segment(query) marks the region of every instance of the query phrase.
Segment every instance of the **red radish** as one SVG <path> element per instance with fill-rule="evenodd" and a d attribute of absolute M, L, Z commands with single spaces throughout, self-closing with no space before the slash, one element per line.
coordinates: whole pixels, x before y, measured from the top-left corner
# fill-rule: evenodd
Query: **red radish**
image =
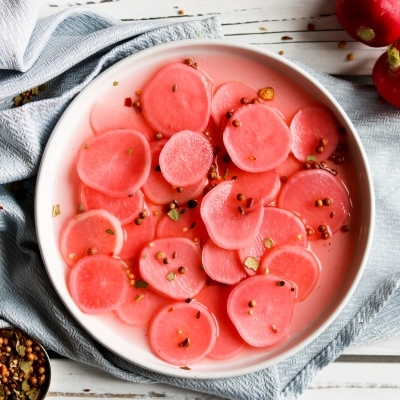
<path fill-rule="evenodd" d="M 174 134 L 163 147 L 159 156 L 159 160 L 161 171 L 165 179 L 172 185 L 185 188 L 186 186 L 195 184 L 202 180 L 207 173 L 212 163 L 214 155 L 212 146 L 209 140 L 204 134 L 188 130 L 184 130 Z"/>
<path fill-rule="evenodd" d="M 212 313 L 217 320 L 218 326 L 218 336 L 214 348 L 207 356 L 216 359 L 225 359 L 233 357 L 238 354 L 243 350 L 245 343 L 237 331 L 229 317 L 227 311 L 227 302 L 229 295 L 232 291 L 232 287 L 227 287 L 224 285 L 213 284 L 206 287 L 196 296 L 196 301 L 197 301 L 207 307 L 208 311 Z"/>
<path fill-rule="evenodd" d="M 303 108 L 297 112 L 291 122 L 290 127 L 293 139 L 292 147 L 292 151 L 296 158 L 302 162 L 306 162 L 308 156 L 315 155 L 317 160 L 320 161 L 328 159 L 335 151 L 339 141 L 339 135 L 337 131 L 338 127 L 334 117 L 328 109 L 321 107 L 314 106 Z"/>
<path fill-rule="evenodd" d="M 110 196 L 118 197 L 122 197 L 130 195 L 136 192 L 145 182 L 150 172 L 151 158 L 150 146 L 144 135 L 137 131 L 131 130 L 119 130 L 121 131 L 107 133 L 89 138 L 82 146 L 78 156 L 77 168 L 79 176 L 85 184 Z"/>
<path fill-rule="evenodd" d="M 200 247 L 188 239 L 182 238 L 166 238 L 162 239 L 156 239 L 143 249 L 140 257 L 139 266 L 141 276 L 151 287 L 151 288 L 164 296 L 179 300 L 183 300 L 194 297 L 202 289 L 206 282 L 207 277 L 202 266 L 201 253 Z"/>
<path fill-rule="evenodd" d="M 89 254 L 118 255 L 122 248 L 124 240 L 124 236 L 120 221 L 113 215 L 107 211 L 101 210 L 91 210 L 74 216 L 66 223 L 62 230 L 60 238 L 60 250 L 64 259 L 69 266 L 75 265 L 80 259 Z"/>
<path fill-rule="evenodd" d="M 204 73 L 200 70 L 181 63 L 172 63 L 161 69 L 151 81 L 146 85 L 141 95 L 141 104 L 144 116 L 149 124 L 155 130 L 168 137 L 179 131 L 186 130 L 201 132 L 206 129 L 211 112 L 211 93 L 212 85 Z"/>
<path fill-rule="evenodd" d="M 122 305 L 114 311 L 117 317 L 127 324 L 133 326 L 142 326 L 148 324 L 151 319 L 160 308 L 167 304 L 168 300 L 151 291 L 148 289 L 138 289 L 132 286 L 131 285 L 126 299 Z"/>
<path fill-rule="evenodd" d="M 149 328 L 149 335 L 150 345 L 154 353 L 163 360 L 174 365 L 186 366 L 191 365 L 199 361 L 209 354 L 215 345 L 217 334 L 217 326 L 214 318 L 204 306 L 196 302 L 188 303 L 182 302 L 180 303 L 172 303 L 162 308 L 153 319 Z"/>
<path fill-rule="evenodd" d="M 263 104 L 251 104 L 242 107 L 235 111 L 226 126 L 223 133 L 223 138 L 226 149 L 234 164 L 245 171 L 252 172 L 261 172 L 271 170 L 277 167 L 288 157 L 292 142 L 292 136 L 289 128 L 279 114 L 270 106 Z"/>
<path fill-rule="evenodd" d="M 87 256 L 81 259 L 74 267 L 71 271 L 69 279 L 69 288 L 73 299 L 81 310 L 86 313 L 93 314 L 103 314 L 114 310 L 120 306 L 125 300 L 128 294 L 129 286 L 127 275 L 121 262 L 113 258 L 98 254 L 100 255 Z"/>
<path fill-rule="evenodd" d="M 228 314 L 233 323 L 244 340 L 249 344 L 255 347 L 264 347 L 276 345 L 285 339 L 288 335 L 296 297 L 296 289 L 291 282 L 279 277 L 271 275 L 264 275 L 260 276 L 253 276 L 239 283 L 232 291 L 229 297 L 227 306 Z"/>
<path fill-rule="evenodd" d="M 101 209 L 107 210 L 118 218 L 122 225 L 132 222 L 136 215 L 143 209 L 144 199 L 143 193 L 139 190 L 131 195 L 120 198 L 111 197 L 90 187 L 83 183 L 82 182 L 80 190 L 81 200 L 84 210 Z"/>
<path fill-rule="evenodd" d="M 374 66 L 372 74 L 375 86 L 380 95 L 388 102 L 396 107 L 400 107 L 400 53 L 399 55 L 400 47 L 400 41 L 398 41 L 390 46 L 387 51 L 379 57 Z"/>
<path fill-rule="evenodd" d="M 400 38 L 400 5 L 398 0 L 336 0 L 336 12 L 338 20 L 345 31 L 354 39 L 372 47 L 380 47 L 389 45 Z"/>
<path fill-rule="evenodd" d="M 270 273 L 274 275 L 281 276 L 293 282 L 297 287 L 297 301 L 304 301 L 314 289 L 319 277 L 321 268 L 320 263 L 317 257 L 314 253 L 299 246 L 287 245 L 275 247 L 265 254 L 261 261 L 260 266 L 259 273 L 262 274 Z"/>
<path fill-rule="evenodd" d="M 256 203 L 249 208 L 243 208 L 236 198 L 237 193 L 234 185 L 234 181 L 226 181 L 219 184 L 204 197 L 201 205 L 200 212 L 207 229 L 209 235 L 215 244 L 222 248 L 234 250 L 247 245 L 255 238 L 261 225 L 264 212 L 264 208 L 262 202 Z"/>
<path fill-rule="evenodd" d="M 246 277 L 245 271 L 236 251 L 232 250 L 228 250 L 221 248 L 209 239 L 204 246 L 202 256 L 204 269 L 209 277 L 218 282 L 230 285 L 236 284 Z"/>

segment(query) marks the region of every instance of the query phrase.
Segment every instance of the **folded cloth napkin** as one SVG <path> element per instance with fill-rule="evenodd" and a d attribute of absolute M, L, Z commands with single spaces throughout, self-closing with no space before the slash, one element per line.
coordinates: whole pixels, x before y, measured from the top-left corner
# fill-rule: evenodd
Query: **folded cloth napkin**
<path fill-rule="evenodd" d="M 145 370 L 113 354 L 90 337 L 69 314 L 55 292 L 43 266 L 36 239 L 33 212 L 35 177 L 44 147 L 59 117 L 74 97 L 97 75 L 116 62 L 142 49 L 173 40 L 204 38 L 222 38 L 221 28 L 217 19 L 212 18 L 168 25 L 164 22 L 147 21 L 124 24 L 87 7 L 73 7 L 36 23 L 40 0 L 23 0 L 12 2 L 0 0 L 0 158 L 0 327 L 17 326 L 39 340 L 48 348 L 64 356 L 102 369 L 125 380 L 146 383 L 162 382 L 231 399 L 245 400 L 272 399 L 293 399 L 299 396 L 319 370 L 332 361 L 349 345 L 396 337 L 400 334 L 400 291 L 396 290 L 399 284 L 400 232 L 399 216 L 400 193 L 398 151 L 400 140 L 400 111 L 387 104 L 380 103 L 375 89 L 357 85 L 325 75 L 297 62 L 328 89 L 346 111 L 356 128 L 364 145 L 371 166 L 376 193 L 377 216 L 374 243 L 369 261 L 362 279 L 355 293 L 346 307 L 333 323 L 314 341 L 295 355 L 270 368 L 244 376 L 227 379 L 207 380 L 174 378 Z M 47 87 L 31 102 L 13 109 L 14 100 L 19 94 L 44 83 Z M 9 40 L 2 39 L 4 31 L 10 36 Z"/>

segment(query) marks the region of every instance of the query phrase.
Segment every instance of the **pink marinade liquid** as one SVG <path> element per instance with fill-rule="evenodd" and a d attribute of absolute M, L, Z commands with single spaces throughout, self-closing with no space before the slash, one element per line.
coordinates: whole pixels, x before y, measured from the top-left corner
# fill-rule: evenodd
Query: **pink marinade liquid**
<path fill-rule="evenodd" d="M 97 99 L 111 104 L 110 109 L 124 107 L 124 99 L 130 97 L 133 101 L 141 99 L 135 92 L 142 89 L 152 76 L 163 66 L 171 62 L 181 62 L 187 57 L 193 57 L 200 67 L 213 81 L 215 90 L 222 83 L 233 80 L 241 81 L 257 91 L 264 87 L 273 87 L 275 96 L 273 101 L 269 102 L 282 116 L 288 125 L 297 111 L 302 107 L 322 105 L 304 89 L 287 76 L 257 61 L 246 59 L 240 56 L 211 54 L 204 55 L 200 54 L 187 54 L 184 58 L 170 59 L 163 64 L 146 65 L 139 73 L 114 76 L 119 85 L 113 86 L 112 80 Z M 357 243 L 360 223 L 360 199 L 355 166 L 352 164 L 351 155 L 346 148 L 343 153 L 346 161 L 343 165 L 328 164 L 332 168 L 338 169 L 338 177 L 349 190 L 352 206 L 347 224 L 352 228 L 348 233 L 338 232 L 328 240 L 309 241 L 310 247 L 321 261 L 322 269 L 315 289 L 306 300 L 295 305 L 294 317 L 291 325 L 289 338 L 302 334 L 304 330 L 325 316 L 334 302 L 335 297 L 344 281 L 348 272 Z M 59 175 L 68 182 L 69 190 L 66 199 L 73 199 L 71 204 L 64 206 L 65 214 L 75 214 L 79 180 L 75 170 L 75 165 L 68 165 Z M 129 336 L 131 328 L 124 324 L 111 313 L 96 318 L 102 318 L 107 325 L 111 324 L 124 335 Z M 132 110 L 135 124 L 132 128 L 147 133 L 151 142 L 155 139 L 141 113 Z M 83 134 L 82 139 L 94 133 L 90 125 L 90 107 L 88 112 L 82 114 L 77 126 Z M 281 173 L 288 176 L 292 173 L 301 169 L 301 163 L 290 156 L 281 169 Z M 270 349 L 249 348 L 245 351 L 251 356 Z M 141 332 L 144 345 L 147 339 L 146 328 L 133 328 Z M 81 143 L 76 143 L 75 148 L 70 150 L 76 152 Z M 155 206 L 161 216 L 162 206 Z M 126 264 L 133 266 L 132 262 Z M 216 363 L 221 361 L 211 360 Z"/>

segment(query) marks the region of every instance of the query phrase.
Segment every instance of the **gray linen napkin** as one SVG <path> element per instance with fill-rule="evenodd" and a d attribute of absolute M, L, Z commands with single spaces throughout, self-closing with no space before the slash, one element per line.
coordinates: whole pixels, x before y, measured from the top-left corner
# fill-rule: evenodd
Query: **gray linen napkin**
<path fill-rule="evenodd" d="M 273 367 L 248 375 L 229 379 L 207 380 L 174 378 L 148 371 L 124 360 L 109 351 L 95 341 L 78 325 L 60 301 L 49 280 L 40 257 L 34 226 L 33 209 L 35 178 L 44 147 L 58 119 L 70 102 L 94 77 L 116 62 L 142 49 L 164 42 L 192 38 L 223 38 L 218 19 L 213 18 L 170 25 L 152 21 L 124 24 L 86 7 L 74 7 L 34 24 L 41 1 L 23 0 L 11 3 L 6 0 L 0 0 L 0 9 L 8 11 L 0 15 L 0 122 L 0 327 L 17 326 L 63 356 L 95 366 L 126 380 L 145 383 L 163 382 L 228 398 L 241 400 L 276 399 L 293 399 L 298 397 L 318 371 L 337 357 L 347 345 L 400 336 L 400 292 L 396 290 L 400 282 L 398 263 L 400 247 L 398 239 L 400 232 L 399 206 L 400 194 L 398 152 L 400 129 L 400 111 L 386 104 L 378 104 L 376 91 L 327 76 L 302 64 L 298 63 L 325 86 L 345 109 L 359 133 L 370 162 L 376 191 L 377 219 L 374 246 L 363 278 L 356 292 L 345 309 L 329 328 L 302 351 Z M 34 101 L 17 108 L 12 108 L 14 96 L 46 82 L 46 89 L 37 96 Z M 10 34 L 14 26 L 27 26 L 26 30 L 19 31 L 19 41 L 2 39 L 4 31 Z"/>

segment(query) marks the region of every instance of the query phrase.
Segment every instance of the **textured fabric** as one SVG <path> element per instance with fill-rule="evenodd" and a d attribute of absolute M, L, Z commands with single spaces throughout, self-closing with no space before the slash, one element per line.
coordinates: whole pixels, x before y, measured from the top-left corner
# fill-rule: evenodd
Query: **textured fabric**
<path fill-rule="evenodd" d="M 93 340 L 77 323 L 66 310 L 52 287 L 42 263 L 36 238 L 33 214 L 33 201 L 36 175 L 42 152 L 57 120 L 73 98 L 97 75 L 116 62 L 142 49 L 169 41 L 190 38 L 223 38 L 218 20 L 213 18 L 169 25 L 165 22 L 144 22 L 125 24 L 85 7 L 74 7 L 36 23 L 39 1 L 23 0 L 13 2 L 0 0 L 0 21 L 0 184 L 0 322 L 0 326 L 17 326 L 39 340 L 48 348 L 68 358 L 90 364 L 126 380 L 146 383 L 163 382 L 220 396 L 225 398 L 242 400 L 275 399 L 294 399 L 304 390 L 317 371 L 335 359 L 346 346 L 399 336 L 400 328 L 400 294 L 397 290 L 400 281 L 399 258 L 399 206 L 400 194 L 398 154 L 400 129 L 400 111 L 386 104 L 378 104 L 375 90 L 330 77 L 298 63 L 326 87 L 345 109 L 356 128 L 365 147 L 371 166 L 376 193 L 377 217 L 374 244 L 368 265 L 358 289 L 343 312 L 318 338 L 297 354 L 275 366 L 249 375 L 230 379 L 210 380 L 192 380 L 169 377 L 145 370 L 118 357 Z M 12 108 L 14 97 L 20 93 L 46 82 L 46 89 L 32 102 L 17 108 Z M 17 41 L 9 34 L 15 26 L 26 26 L 26 30 L 16 31 Z"/>

